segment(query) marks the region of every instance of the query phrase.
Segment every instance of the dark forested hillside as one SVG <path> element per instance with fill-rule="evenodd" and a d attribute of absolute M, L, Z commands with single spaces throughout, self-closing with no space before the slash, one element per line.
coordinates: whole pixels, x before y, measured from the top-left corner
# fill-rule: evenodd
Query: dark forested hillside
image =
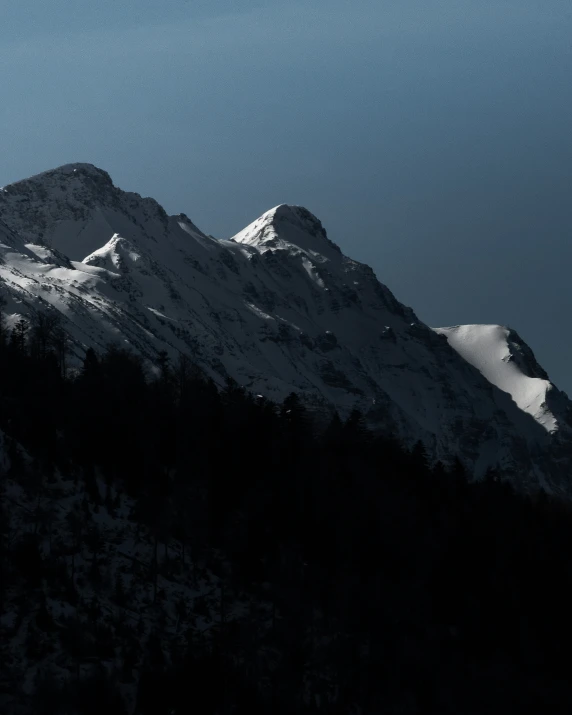
<path fill-rule="evenodd" d="M 5 434 L 0 499 L 0 713 L 163 715 L 257 713 L 452 714 L 571 713 L 570 648 L 572 640 L 572 521 L 568 505 L 553 502 L 544 494 L 518 495 L 497 472 L 474 484 L 461 463 L 429 465 L 422 444 L 408 452 L 393 440 L 370 433 L 358 412 L 320 429 L 295 393 L 277 406 L 229 381 L 221 392 L 183 355 L 175 365 L 162 353 L 155 372 L 148 371 L 137 357 L 114 345 L 99 354 L 88 349 L 81 370 L 66 370 L 66 339 L 57 324 L 38 317 L 31 325 L 23 321 L 0 334 L 0 428 Z"/>

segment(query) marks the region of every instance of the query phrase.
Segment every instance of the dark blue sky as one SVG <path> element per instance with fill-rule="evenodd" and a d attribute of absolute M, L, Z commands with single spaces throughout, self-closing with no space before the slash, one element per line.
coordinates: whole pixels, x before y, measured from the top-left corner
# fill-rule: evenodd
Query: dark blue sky
<path fill-rule="evenodd" d="M 0 0 L 0 126 L 3 140 L 0 185 L 70 161 L 88 161 L 107 169 L 118 186 L 156 197 L 169 212 L 186 212 L 205 232 L 227 238 L 270 207 L 283 202 L 303 204 L 320 218 L 331 236 L 350 256 L 369 263 L 400 300 L 412 306 L 424 321 L 435 326 L 474 322 L 500 322 L 514 327 L 531 346 L 556 383 L 572 395 L 572 3 L 568 0 L 313 0 L 283 3 L 257 0 L 97 0 Z"/>

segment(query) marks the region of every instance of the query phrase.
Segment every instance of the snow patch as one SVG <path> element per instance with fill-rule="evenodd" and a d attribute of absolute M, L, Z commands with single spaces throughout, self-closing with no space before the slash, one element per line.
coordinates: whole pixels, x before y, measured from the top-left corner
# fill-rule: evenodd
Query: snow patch
<path fill-rule="evenodd" d="M 510 329 L 499 325 L 462 325 L 445 328 L 436 328 L 435 332 L 446 336 L 449 343 L 465 360 L 478 369 L 489 382 L 510 395 L 521 410 L 530 415 L 549 432 L 554 432 L 558 427 L 557 419 L 548 408 L 546 402 L 548 392 L 554 388 L 549 380 L 526 376 L 515 360 L 509 346 Z"/>

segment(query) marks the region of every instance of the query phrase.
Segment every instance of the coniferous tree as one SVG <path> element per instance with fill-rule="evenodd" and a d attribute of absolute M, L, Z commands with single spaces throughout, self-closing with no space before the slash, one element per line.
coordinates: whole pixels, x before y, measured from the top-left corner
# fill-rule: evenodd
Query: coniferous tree
<path fill-rule="evenodd" d="M 516 713 L 532 702 L 538 712 L 552 712 L 554 698 L 563 713 L 572 708 L 572 690 L 567 683 L 567 644 L 572 628 L 568 605 L 572 590 L 570 558 L 565 547 L 572 536 L 571 510 L 546 494 L 514 494 L 503 471 L 476 482 L 458 460 L 431 465 L 421 444 L 407 450 L 394 439 L 367 431 L 359 413 L 333 417 L 321 434 L 296 394 L 277 406 L 231 382 L 221 392 L 186 358 L 153 374 L 128 352 L 115 346 L 100 356 L 88 350 L 80 373 L 67 375 L 60 370 L 52 346 L 31 329 L 18 348 L 0 345 L 0 359 L 11 379 L 3 382 L 0 403 L 0 429 L 6 433 L 7 489 L 0 489 L 0 605 L 11 610 L 2 620 L 1 673 L 14 667 L 5 644 L 18 634 L 34 664 L 67 660 L 78 681 L 45 695 L 52 712 L 90 712 L 91 706 L 113 711 L 117 679 L 140 689 L 139 712 L 186 712 L 190 689 L 214 711 L 312 713 L 312 701 L 324 715 L 341 711 L 381 712 Z M 131 558 L 114 523 L 121 521 L 145 556 Z M 209 697 L 208 682 L 223 683 L 227 698 Z M 81 698 L 95 682 L 102 692 L 87 705 Z M 51 407 L 49 427 L 38 397 Z M 136 505 L 128 522 L 121 507 Z"/>
<path fill-rule="evenodd" d="M 24 318 L 20 318 L 15 324 L 11 332 L 10 341 L 10 346 L 13 352 L 18 356 L 26 355 L 29 326 L 28 321 Z"/>

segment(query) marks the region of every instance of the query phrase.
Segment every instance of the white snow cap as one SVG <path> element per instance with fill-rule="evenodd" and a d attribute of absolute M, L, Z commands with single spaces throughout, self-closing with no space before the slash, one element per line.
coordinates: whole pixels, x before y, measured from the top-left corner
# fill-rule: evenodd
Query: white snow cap
<path fill-rule="evenodd" d="M 285 204 L 281 204 L 269 210 L 240 232 L 230 239 L 235 242 L 246 244 L 262 248 L 287 248 L 292 245 L 314 256 L 320 255 L 330 259 L 343 257 L 337 245 L 328 239 L 326 232 L 318 218 L 304 207 Z"/>

